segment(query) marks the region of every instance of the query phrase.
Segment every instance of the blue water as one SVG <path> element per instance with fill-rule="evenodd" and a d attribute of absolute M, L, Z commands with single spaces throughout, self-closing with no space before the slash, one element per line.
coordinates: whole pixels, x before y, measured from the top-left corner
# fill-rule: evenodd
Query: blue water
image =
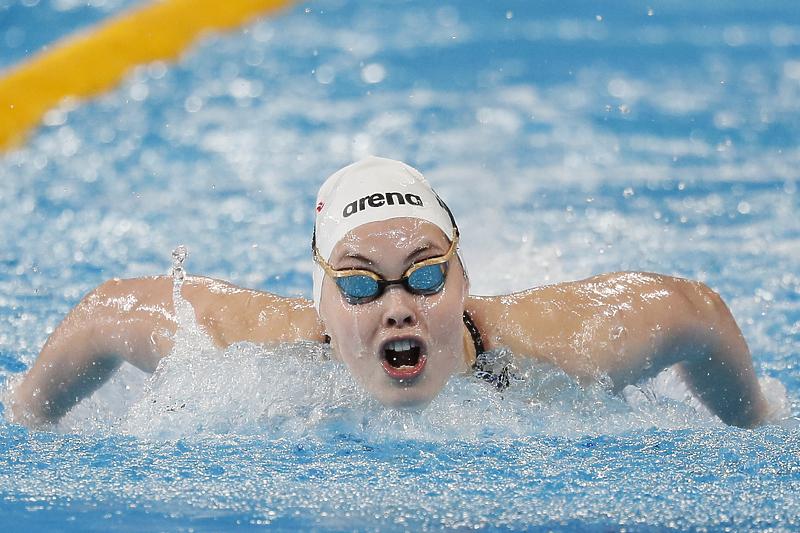
<path fill-rule="evenodd" d="M 69 104 L 48 114 L 26 146 L 0 157 L 0 375 L 4 388 L 31 365 L 47 337 L 81 296 L 108 278 L 168 273 L 174 247 L 188 246 L 186 270 L 285 295 L 311 295 L 309 244 L 315 190 L 328 174 L 367 153 L 402 159 L 424 171 L 456 214 L 474 294 L 495 294 L 622 269 L 640 269 L 703 280 L 725 298 L 748 340 L 763 387 L 783 413 L 782 423 L 749 432 L 724 426 L 696 404 L 671 371 L 615 397 L 600 386 L 583 388 L 552 367 L 520 364 L 522 381 L 501 396 L 466 378 L 456 378 L 421 415 L 386 411 L 364 394 L 346 373 L 312 345 L 265 347 L 238 345 L 220 354 L 193 339 L 189 326 L 165 368 L 152 378 L 128 366 L 49 432 L 33 432 L 0 420 L 0 522 L 3 531 L 422 531 L 426 530 L 547 531 L 787 531 L 800 530 L 800 368 L 800 196 L 800 15 L 792 2 L 530 2 L 330 1 L 300 3 L 279 17 L 257 21 L 229 35 L 208 37 L 176 63 L 137 67 L 119 88 L 90 102 Z M 0 1 L 0 69 L 31 55 L 58 38 L 127 8 L 136 2 Z"/>

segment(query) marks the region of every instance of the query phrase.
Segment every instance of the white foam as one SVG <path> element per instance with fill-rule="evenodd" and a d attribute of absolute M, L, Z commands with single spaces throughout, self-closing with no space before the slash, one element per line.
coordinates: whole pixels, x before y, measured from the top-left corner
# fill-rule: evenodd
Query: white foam
<path fill-rule="evenodd" d="M 267 435 L 274 439 L 345 434 L 376 441 L 415 439 L 431 441 L 485 438 L 516 438 L 549 436 L 576 438 L 587 435 L 619 435 L 636 429 L 722 427 L 722 423 L 708 412 L 690 395 L 674 371 L 667 371 L 639 387 L 628 386 L 619 397 L 599 383 L 584 387 L 557 368 L 527 360 L 517 362 L 514 370 L 517 380 L 502 393 L 471 377 L 454 377 L 430 406 L 418 412 L 384 408 L 359 387 L 344 366 L 329 359 L 329 347 L 311 342 L 284 344 L 266 347 L 241 342 L 222 351 L 196 344 L 196 335 L 179 333 L 174 350 L 150 378 L 128 366 L 92 397 L 73 410 L 59 425 L 59 430 L 86 433 L 118 431 L 145 439 L 167 440 L 225 434 Z"/>

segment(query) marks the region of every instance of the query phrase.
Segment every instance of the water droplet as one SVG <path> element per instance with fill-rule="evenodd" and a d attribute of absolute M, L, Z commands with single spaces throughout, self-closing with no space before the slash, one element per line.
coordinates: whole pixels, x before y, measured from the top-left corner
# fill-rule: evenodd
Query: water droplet
<path fill-rule="evenodd" d="M 172 266 L 173 288 L 179 295 L 185 276 L 185 272 L 183 266 L 184 261 L 188 255 L 188 249 L 183 245 L 180 246 L 172 251 Z"/>
<path fill-rule="evenodd" d="M 378 83 L 384 79 L 386 75 L 386 70 L 381 64 L 373 63 L 366 66 L 362 71 L 362 79 L 366 82 L 371 84 L 374 83 Z"/>

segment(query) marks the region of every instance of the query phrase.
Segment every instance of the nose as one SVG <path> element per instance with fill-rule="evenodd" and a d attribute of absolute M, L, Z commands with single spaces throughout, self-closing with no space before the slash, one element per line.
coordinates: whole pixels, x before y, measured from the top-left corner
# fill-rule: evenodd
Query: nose
<path fill-rule="evenodd" d="M 414 326 L 417 322 L 415 297 L 399 285 L 394 285 L 387 288 L 382 298 L 384 303 L 383 320 L 384 327 L 403 327 Z"/>

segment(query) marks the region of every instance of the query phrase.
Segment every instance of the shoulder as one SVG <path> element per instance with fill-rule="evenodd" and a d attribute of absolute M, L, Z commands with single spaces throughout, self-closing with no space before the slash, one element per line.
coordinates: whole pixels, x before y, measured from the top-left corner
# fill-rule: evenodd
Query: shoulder
<path fill-rule="evenodd" d="M 320 341 L 325 337 L 312 302 L 302 297 L 287 297 L 235 285 L 226 281 L 200 276 L 187 276 L 181 288 L 181 296 L 192 305 L 198 322 L 217 345 L 224 347 L 236 342 L 249 341 L 257 344 L 278 341 L 313 340 Z M 85 302 L 94 307 L 126 306 L 129 310 L 152 313 L 157 310 L 166 316 L 173 316 L 173 284 L 171 276 L 159 276 L 128 279 L 110 279 L 86 297 Z"/>
<path fill-rule="evenodd" d="M 534 288 L 514 293 L 495 296 L 470 296 L 469 305 L 474 306 L 477 314 L 490 320 L 502 318 L 515 311 L 554 311 L 558 309 L 569 309 L 576 306 L 583 308 L 628 303 L 644 300 L 683 299 L 699 304 L 718 304 L 720 300 L 717 294 L 701 282 L 670 276 L 652 273 L 624 271 L 601 274 L 582 280 L 566 282 Z"/>
<path fill-rule="evenodd" d="M 263 291 L 240 287 L 225 281 L 201 277 L 187 277 L 182 294 L 194 307 L 198 321 L 210 335 L 223 345 L 246 341 L 258 344 L 279 341 L 288 341 L 310 340 L 321 342 L 324 338 L 322 327 L 312 302 L 303 297 L 286 297 Z"/>
<path fill-rule="evenodd" d="M 661 324 L 665 325 L 682 323 L 687 320 L 706 321 L 730 313 L 718 295 L 702 283 L 675 277 L 643 272 L 613 272 L 581 280 L 548 285 L 515 293 L 495 296 L 470 296 L 467 307 L 487 346 L 507 345 L 521 355 L 550 359 L 560 352 L 572 351 L 579 344 L 584 344 L 617 328 L 648 330 Z"/>

